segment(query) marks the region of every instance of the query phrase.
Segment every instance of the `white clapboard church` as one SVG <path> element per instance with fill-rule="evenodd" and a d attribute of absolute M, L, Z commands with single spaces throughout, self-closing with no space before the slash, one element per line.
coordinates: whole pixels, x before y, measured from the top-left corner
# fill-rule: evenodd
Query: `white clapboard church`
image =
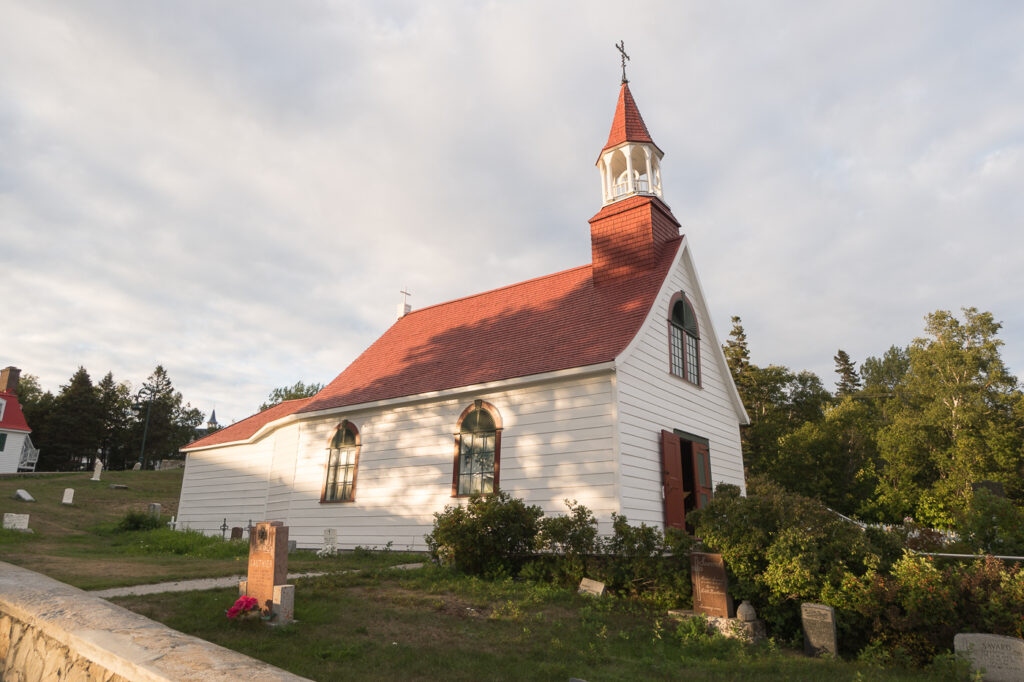
<path fill-rule="evenodd" d="M 687 511 L 703 506 L 720 481 L 745 487 L 739 427 L 748 421 L 714 330 L 688 242 L 663 197 L 660 148 L 652 140 L 624 78 L 609 137 L 598 158 L 603 206 L 590 221 L 592 263 L 415 311 L 403 308 L 397 321 L 315 397 L 285 402 L 189 444 L 178 516 L 180 526 L 218 534 L 225 519 L 230 527 L 265 520 L 283 521 L 300 547 L 319 547 L 325 529 L 336 528 L 339 547 L 372 546 L 423 549 L 435 513 L 478 492 L 504 491 L 552 514 L 565 512 L 565 499 L 574 499 L 592 509 L 606 534 L 614 511 L 632 522 L 683 527 Z"/>

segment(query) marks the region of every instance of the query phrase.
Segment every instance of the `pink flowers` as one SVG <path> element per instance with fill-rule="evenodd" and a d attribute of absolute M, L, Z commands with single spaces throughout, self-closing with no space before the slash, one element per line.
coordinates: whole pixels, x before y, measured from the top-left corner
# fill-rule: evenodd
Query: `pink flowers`
<path fill-rule="evenodd" d="M 240 596 L 232 607 L 225 611 L 228 619 L 234 619 L 240 615 L 249 613 L 259 608 L 258 600 L 254 597 L 248 596 Z"/>

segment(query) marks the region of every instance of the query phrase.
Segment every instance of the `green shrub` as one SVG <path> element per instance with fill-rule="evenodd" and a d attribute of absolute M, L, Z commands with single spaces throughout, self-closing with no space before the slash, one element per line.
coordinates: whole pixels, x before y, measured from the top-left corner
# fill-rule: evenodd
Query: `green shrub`
<path fill-rule="evenodd" d="M 163 523 L 159 517 L 142 511 L 129 511 L 120 521 L 117 526 L 117 531 L 122 532 L 159 529 L 163 527 Z"/>
<path fill-rule="evenodd" d="M 434 530 L 425 537 L 430 555 L 434 560 L 464 573 L 479 574 L 514 573 L 516 568 L 535 548 L 542 510 L 536 506 L 530 506 L 504 492 L 491 495 L 472 494 L 465 506 L 446 506 L 443 512 L 434 513 Z"/>
<path fill-rule="evenodd" d="M 1024 555 L 1024 511 L 1016 507 L 1012 501 L 992 494 L 987 490 L 982 488 L 974 492 L 971 502 L 958 527 L 961 538 L 958 548 L 970 552 L 980 551 L 998 555 Z"/>
<path fill-rule="evenodd" d="M 209 536 L 195 530 L 174 531 L 167 528 L 159 528 L 154 530 L 134 531 L 124 534 L 119 544 L 125 554 L 154 555 L 178 555 L 199 558 L 231 558 L 248 556 L 249 543 L 244 540 L 233 540 L 226 541 L 217 536 Z"/>

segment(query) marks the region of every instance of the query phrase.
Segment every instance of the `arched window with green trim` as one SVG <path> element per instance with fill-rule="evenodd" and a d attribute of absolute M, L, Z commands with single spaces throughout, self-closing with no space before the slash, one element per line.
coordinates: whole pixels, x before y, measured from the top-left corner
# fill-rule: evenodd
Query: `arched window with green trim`
<path fill-rule="evenodd" d="M 338 427 L 328 448 L 327 469 L 321 502 L 353 502 L 360 446 L 359 432 L 351 422 L 345 420 Z"/>
<path fill-rule="evenodd" d="M 493 406 L 481 400 L 476 400 L 473 405 L 466 408 L 460 417 L 458 424 L 458 432 L 455 436 L 456 448 L 453 482 L 453 496 L 463 496 L 477 493 L 488 494 L 495 492 L 498 488 L 501 423 L 500 415 Z"/>
<path fill-rule="evenodd" d="M 670 361 L 671 373 L 700 386 L 700 379 L 699 327 L 694 309 L 684 294 L 680 292 L 673 297 L 670 307 L 669 331 L 670 335 Z"/>

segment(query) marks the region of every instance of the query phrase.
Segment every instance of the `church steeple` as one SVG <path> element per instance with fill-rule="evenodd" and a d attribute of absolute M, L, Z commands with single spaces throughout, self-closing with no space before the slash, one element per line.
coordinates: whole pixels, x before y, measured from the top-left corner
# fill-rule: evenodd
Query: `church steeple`
<path fill-rule="evenodd" d="M 603 206 L 636 195 L 656 196 L 663 199 L 660 166 L 663 153 L 654 142 L 642 118 L 629 88 L 628 82 L 624 78 L 621 86 L 617 105 L 608 140 L 599 157 L 597 165 L 601 175 Z"/>
<path fill-rule="evenodd" d="M 662 198 L 660 163 L 664 153 L 654 143 L 631 94 L 625 74 L 625 54 L 623 45 L 618 44 L 623 60 L 623 78 L 610 134 L 597 162 L 602 182 L 603 207 L 590 221 L 591 233 L 593 281 L 600 285 L 643 273 L 653 267 L 665 248 L 679 236 L 679 224 Z"/>

